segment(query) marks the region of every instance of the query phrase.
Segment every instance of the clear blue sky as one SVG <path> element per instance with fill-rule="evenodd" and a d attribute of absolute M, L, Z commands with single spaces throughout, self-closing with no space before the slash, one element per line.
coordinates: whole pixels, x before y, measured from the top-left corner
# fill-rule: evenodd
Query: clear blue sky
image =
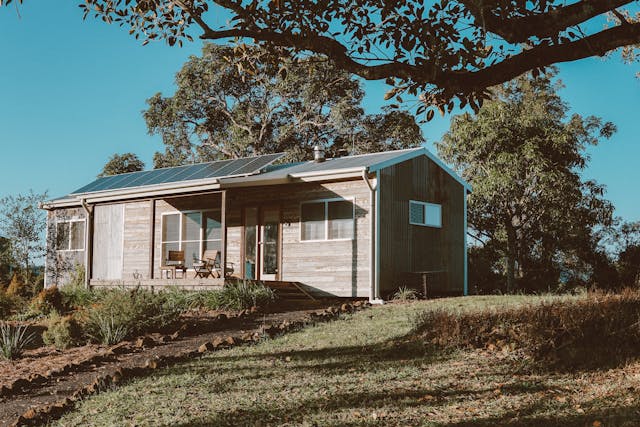
<path fill-rule="evenodd" d="M 148 136 L 141 114 L 147 98 L 159 91 L 169 95 L 172 91 L 174 75 L 190 55 L 199 53 L 201 45 L 198 41 L 183 48 L 169 47 L 162 42 L 143 46 L 123 29 L 91 19 L 83 21 L 76 1 L 57 2 L 29 0 L 19 8 L 19 17 L 14 6 L 0 9 L 0 197 L 32 190 L 38 192 L 49 191 L 50 196 L 61 196 L 91 181 L 114 152 L 135 152 L 150 166 L 153 152 L 162 148 L 159 139 Z M 637 165 L 640 154 L 640 80 L 634 77 L 640 66 L 623 65 L 616 57 L 608 60 L 592 59 L 560 65 L 560 76 L 566 87 L 561 94 L 575 112 L 585 115 L 596 115 L 616 123 L 619 131 L 612 139 L 591 150 L 592 163 L 583 176 L 594 179 L 607 186 L 607 197 L 614 202 L 618 214 L 627 220 L 640 221 L 640 200 L 637 184 L 640 180 L 640 169 Z M 373 114 L 384 104 L 382 97 L 387 89 L 381 82 L 366 83 L 366 109 Z M 422 126 L 430 147 L 448 129 L 450 117 L 436 117 L 434 121 Z"/>

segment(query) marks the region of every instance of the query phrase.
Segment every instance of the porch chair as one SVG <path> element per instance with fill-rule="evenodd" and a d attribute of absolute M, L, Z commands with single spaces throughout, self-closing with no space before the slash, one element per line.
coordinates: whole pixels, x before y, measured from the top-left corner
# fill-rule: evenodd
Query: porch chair
<path fill-rule="evenodd" d="M 182 271 L 182 279 L 186 278 L 186 274 L 187 268 L 185 264 L 185 255 L 184 251 L 175 251 L 169 250 L 166 259 L 164 259 L 162 264 L 160 267 L 160 275 L 161 279 L 164 271 L 165 272 L 168 280 L 171 273 L 171 278 L 174 279 L 176 278 L 176 271 Z"/>
<path fill-rule="evenodd" d="M 195 278 L 201 277 L 202 278 L 206 278 L 210 276 L 215 278 L 219 278 L 223 275 L 221 266 L 220 265 L 220 250 L 205 250 L 201 259 L 194 263 L 195 274 Z M 234 272 L 234 263 L 230 262 L 226 262 L 226 267 L 224 273 L 224 277 L 227 277 Z"/>

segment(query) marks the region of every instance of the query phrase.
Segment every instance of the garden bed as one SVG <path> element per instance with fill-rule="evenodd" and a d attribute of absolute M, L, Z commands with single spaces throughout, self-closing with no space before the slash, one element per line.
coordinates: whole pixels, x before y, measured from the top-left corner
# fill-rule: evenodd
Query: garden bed
<path fill-rule="evenodd" d="M 154 369 L 199 355 L 216 349 L 254 342 L 299 328 L 310 322 L 332 319 L 344 312 L 349 312 L 365 306 L 362 302 L 329 306 L 336 301 L 295 303 L 298 307 L 282 304 L 273 307 L 267 312 L 251 312 L 247 310 L 226 314 L 213 312 L 183 317 L 177 329 L 171 334 L 150 334 L 112 346 L 89 345 L 61 351 L 49 347 L 26 351 L 20 360 L 1 362 L 0 373 L 14 371 L 2 379 L 0 398 L 0 426 L 16 424 L 25 425 L 38 425 L 46 420 L 60 415 L 82 397 L 128 378 L 143 375 Z"/>

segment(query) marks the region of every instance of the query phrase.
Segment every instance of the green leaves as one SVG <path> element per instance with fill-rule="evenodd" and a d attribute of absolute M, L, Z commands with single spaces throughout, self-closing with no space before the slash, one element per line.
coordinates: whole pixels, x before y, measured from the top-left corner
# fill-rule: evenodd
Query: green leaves
<path fill-rule="evenodd" d="M 211 45 L 204 46 L 202 57 L 192 57 L 176 75 L 176 93 L 166 98 L 159 94 L 147 100 L 149 107 L 144 115 L 150 133 L 161 135 L 166 148 L 164 153 L 155 153 L 154 167 L 173 166 L 190 162 L 239 157 L 281 151 L 288 152 L 287 160 L 302 160 L 310 158 L 313 145 L 324 145 L 330 157 L 343 148 L 352 153 L 358 153 L 416 146 L 423 142 L 421 131 L 410 114 L 391 111 L 377 115 L 366 115 L 361 105 L 364 93 L 358 80 L 322 56 L 297 56 L 284 49 L 239 44 L 233 47 Z M 392 89 L 388 99 L 395 97 L 399 107 L 403 101 L 398 89 Z"/>
<path fill-rule="evenodd" d="M 505 273 L 505 265 L 519 266 L 512 272 L 512 281 L 519 277 L 531 288 L 554 286 L 560 271 L 580 276 L 576 266 L 568 267 L 570 256 L 586 262 L 594 227 L 607 224 L 611 217 L 611 205 L 590 181 L 583 181 L 580 172 L 588 163 L 585 147 L 616 131 L 612 123 L 603 124 L 600 119 L 575 115 L 567 119 L 568 106 L 559 98 L 553 70 L 548 70 L 547 75 L 536 78 L 522 77 L 494 89 L 496 99 L 487 101 L 481 109 L 479 105 L 487 94 L 483 94 L 477 99 L 469 98 L 469 105 L 478 111 L 476 116 L 465 114 L 454 117 L 450 130 L 437 145 L 440 156 L 452 164 L 475 189 L 469 199 L 469 223 L 485 244 L 493 247 L 502 261 L 494 267 Z"/>

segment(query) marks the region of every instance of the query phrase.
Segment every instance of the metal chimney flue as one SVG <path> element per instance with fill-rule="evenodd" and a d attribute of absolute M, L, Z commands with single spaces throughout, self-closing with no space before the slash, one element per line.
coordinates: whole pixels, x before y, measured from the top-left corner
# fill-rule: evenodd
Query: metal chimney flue
<path fill-rule="evenodd" d="M 325 160 L 325 149 L 318 145 L 315 145 L 313 149 L 314 151 L 314 161 L 318 163 L 324 162 Z"/>

